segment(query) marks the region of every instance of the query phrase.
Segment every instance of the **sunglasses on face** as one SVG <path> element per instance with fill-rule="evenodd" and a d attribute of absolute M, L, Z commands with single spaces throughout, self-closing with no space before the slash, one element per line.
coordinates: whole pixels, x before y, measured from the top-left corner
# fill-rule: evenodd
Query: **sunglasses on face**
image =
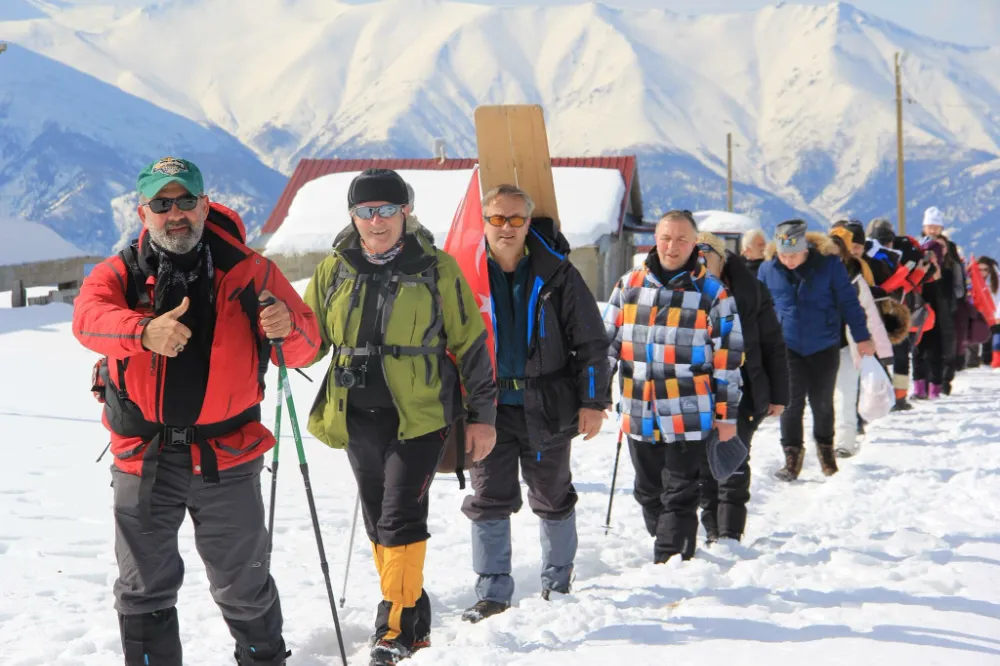
<path fill-rule="evenodd" d="M 372 219 L 377 213 L 380 218 L 388 218 L 393 216 L 401 210 L 402 206 L 394 204 L 387 204 L 379 206 L 358 206 L 354 208 L 353 214 L 361 219 L 368 220 Z"/>
<path fill-rule="evenodd" d="M 485 216 L 484 214 L 484 220 L 492 226 L 497 227 L 502 227 L 507 223 L 516 228 L 522 227 L 527 222 L 527 218 L 522 216 L 509 216 L 497 215 Z"/>
<path fill-rule="evenodd" d="M 173 198 L 158 197 L 150 200 L 147 204 L 152 212 L 158 214 L 168 213 L 175 204 L 180 211 L 190 211 L 195 209 L 198 203 L 199 197 L 192 195 L 186 195 Z"/>

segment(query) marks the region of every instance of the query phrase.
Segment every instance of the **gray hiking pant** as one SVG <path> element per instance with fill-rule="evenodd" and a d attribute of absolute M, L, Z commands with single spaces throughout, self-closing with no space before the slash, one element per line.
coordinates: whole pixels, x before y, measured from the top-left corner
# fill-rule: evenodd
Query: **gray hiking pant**
<path fill-rule="evenodd" d="M 211 593 L 231 629 L 246 627 L 248 622 L 260 618 L 278 601 L 278 592 L 267 566 L 267 535 L 260 478 L 263 462 L 262 457 L 220 472 L 220 483 L 206 483 L 192 472 L 189 446 L 163 446 L 158 463 L 152 493 L 150 533 L 143 533 L 138 506 L 140 477 L 112 468 L 114 494 L 115 548 L 120 576 L 114 585 L 115 607 L 122 615 L 136 615 L 175 607 L 184 575 L 184 565 L 178 550 L 178 530 L 189 513 L 194 526 L 196 548 L 205 566 Z M 281 629 L 280 618 L 269 618 L 267 632 L 276 636 L 239 636 L 253 642 L 279 642 Z"/>
<path fill-rule="evenodd" d="M 519 511 L 523 504 L 519 479 L 519 466 L 528 487 L 528 505 L 540 519 L 540 539 L 542 547 L 542 565 L 541 576 L 543 589 L 568 592 L 578 543 L 575 519 L 575 507 L 578 497 L 573 485 L 570 464 L 571 442 L 569 437 L 539 453 L 530 446 L 523 408 L 500 404 L 496 421 L 497 443 L 490 455 L 472 467 L 470 472 L 473 495 L 465 496 L 462 511 L 472 521 L 473 565 L 478 577 L 476 588 L 479 599 L 510 604 L 514 589 L 509 516 Z"/>

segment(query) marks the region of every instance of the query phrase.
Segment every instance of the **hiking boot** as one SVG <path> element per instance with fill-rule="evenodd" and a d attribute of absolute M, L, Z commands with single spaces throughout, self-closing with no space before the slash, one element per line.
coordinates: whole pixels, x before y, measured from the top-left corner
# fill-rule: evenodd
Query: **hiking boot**
<path fill-rule="evenodd" d="M 833 444 L 823 444 L 817 443 L 817 453 L 823 474 L 829 477 L 838 472 L 838 470 L 835 453 L 834 454 Z"/>
<path fill-rule="evenodd" d="M 710 531 L 706 531 L 706 546 L 710 546 L 719 540 L 719 533 L 715 529 Z"/>
<path fill-rule="evenodd" d="M 801 472 L 805 454 L 804 447 L 783 447 L 787 465 L 776 473 L 776 477 L 780 480 L 788 482 L 796 480 Z"/>
<path fill-rule="evenodd" d="M 463 620 L 474 624 L 492 616 L 499 614 L 507 610 L 511 606 L 508 604 L 487 600 L 481 600 L 465 611 L 462 616 Z"/>
<path fill-rule="evenodd" d="M 397 641 L 379 639 L 371 649 L 369 666 L 396 666 L 400 661 L 409 657 L 413 652 Z"/>
<path fill-rule="evenodd" d="M 411 654 L 415 653 L 419 650 L 431 647 L 431 638 L 429 633 L 421 637 L 417 638 L 413 643 L 411 647 Z"/>
<path fill-rule="evenodd" d="M 895 405 L 891 409 L 892 412 L 896 412 L 909 411 L 914 409 L 911 403 L 909 403 L 905 397 L 897 398 Z"/>
<path fill-rule="evenodd" d="M 543 588 L 541 592 L 541 596 L 543 600 L 549 601 L 550 599 L 551 593 L 555 592 L 561 594 L 570 594 L 571 590 L 571 585 L 563 588 L 556 586 L 549 588 Z"/>

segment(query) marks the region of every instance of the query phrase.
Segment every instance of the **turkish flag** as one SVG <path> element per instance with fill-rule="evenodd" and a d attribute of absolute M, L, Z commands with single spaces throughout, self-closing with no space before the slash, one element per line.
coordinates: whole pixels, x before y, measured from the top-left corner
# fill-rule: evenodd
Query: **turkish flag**
<path fill-rule="evenodd" d="M 475 166 L 466 192 L 456 212 L 450 229 L 443 246 L 443 250 L 455 258 L 476 299 L 487 333 L 487 345 L 495 374 L 496 365 L 495 327 L 487 263 L 486 246 L 483 228 L 484 224 L 479 181 L 479 169 Z"/>
<path fill-rule="evenodd" d="M 992 327 L 997 323 L 994 316 L 996 306 L 994 302 L 988 286 L 981 274 L 974 256 L 967 267 L 967 273 L 971 281 L 972 289 L 972 298 L 974 306 L 982 315 L 988 325 Z"/>

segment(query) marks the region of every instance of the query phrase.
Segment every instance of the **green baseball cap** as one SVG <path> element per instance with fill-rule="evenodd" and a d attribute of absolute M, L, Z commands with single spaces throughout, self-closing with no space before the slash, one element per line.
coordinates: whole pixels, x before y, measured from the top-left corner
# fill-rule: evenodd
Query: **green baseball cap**
<path fill-rule="evenodd" d="M 190 194 L 198 196 L 204 194 L 204 184 L 201 172 L 195 164 L 186 160 L 168 156 L 160 159 L 146 166 L 140 173 L 137 179 L 137 188 L 140 194 L 150 199 L 154 197 L 167 185 L 174 182 L 178 183 L 185 187 Z"/>

